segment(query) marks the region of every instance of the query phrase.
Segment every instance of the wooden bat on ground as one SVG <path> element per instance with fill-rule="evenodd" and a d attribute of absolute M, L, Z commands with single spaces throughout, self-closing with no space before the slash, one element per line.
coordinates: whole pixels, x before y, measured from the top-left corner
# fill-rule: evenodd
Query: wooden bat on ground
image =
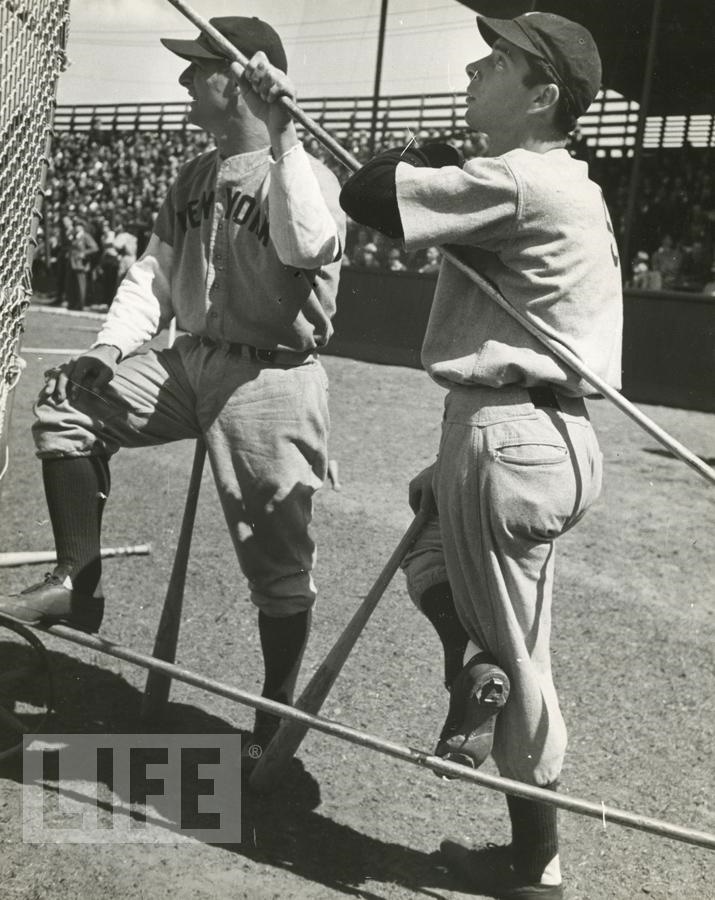
<path fill-rule="evenodd" d="M 426 512 L 420 511 L 415 517 L 365 598 L 336 642 L 321 664 L 296 702 L 295 707 L 303 712 L 314 714 L 319 711 L 367 622 L 410 547 L 414 543 L 426 520 Z M 266 790 L 278 779 L 281 771 L 294 755 L 310 726 L 303 722 L 284 718 L 277 732 L 251 774 L 250 786 L 259 790 Z"/>
<path fill-rule="evenodd" d="M 28 551 L 6 552 L 0 553 L 0 567 L 8 567 L 44 563 L 53 563 L 57 561 L 56 551 L 52 550 L 44 551 Z M 123 557 L 137 555 L 147 555 L 151 553 L 151 544 L 145 544 L 101 548 L 101 558 Z"/>

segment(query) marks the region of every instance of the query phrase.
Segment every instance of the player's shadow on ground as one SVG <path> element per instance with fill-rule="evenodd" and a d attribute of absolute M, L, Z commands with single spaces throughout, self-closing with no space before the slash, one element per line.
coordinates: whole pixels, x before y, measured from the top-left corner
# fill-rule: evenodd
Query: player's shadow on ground
<path fill-rule="evenodd" d="M 297 758 L 292 762 L 278 790 L 270 794 L 252 793 L 244 779 L 241 804 L 241 844 L 214 844 L 227 852 L 288 871 L 293 875 L 353 896 L 381 898 L 381 885 L 393 883 L 409 889 L 416 895 L 441 896 L 432 889 L 455 889 L 454 880 L 438 867 L 434 856 L 399 844 L 384 842 L 317 813 L 321 800 L 319 783 Z M 119 674 L 54 651 L 48 651 L 55 681 L 55 710 L 42 725 L 42 734 L 138 734 L 142 733 L 221 734 L 240 733 L 231 723 L 190 704 L 169 703 L 166 716 L 149 727 L 140 717 L 142 694 Z M 4 642 L 0 632 L 0 655 L 3 671 L 32 662 L 30 649 L 12 642 Z M 73 789 L 71 782 L 60 785 L 51 778 L 43 782 L 45 792 L 95 804 L 95 799 Z M 0 778 L 22 782 L 22 761 L 20 755 L 0 762 Z M 14 692 L 14 700 L 40 705 L 43 699 L 38 685 L 30 681 Z M 192 821 L 193 809 L 182 808 L 182 829 L 201 826 Z M 162 824 L 149 807 L 146 811 L 148 824 Z M 382 815 L 391 815 L 388 798 Z M 131 813 L 141 820 L 142 810 Z M 375 891 L 366 886 L 375 882 Z M 132 798 L 117 798 L 131 803 Z"/>

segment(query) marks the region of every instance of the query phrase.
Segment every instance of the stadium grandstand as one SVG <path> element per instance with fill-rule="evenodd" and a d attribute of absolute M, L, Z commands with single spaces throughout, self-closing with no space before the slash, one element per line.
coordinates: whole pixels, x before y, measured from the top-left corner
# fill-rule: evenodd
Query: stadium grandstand
<path fill-rule="evenodd" d="M 45 206 L 45 225 L 38 237 L 38 247 L 33 267 L 33 285 L 38 292 L 54 296 L 54 302 L 77 308 L 110 303 L 116 282 L 136 254 L 142 252 L 164 193 L 182 160 L 206 147 L 206 137 L 186 125 L 186 104 L 138 104 L 59 106 L 56 110 Z M 715 293 L 713 238 L 715 227 L 715 198 L 714 175 L 715 115 L 650 115 L 645 122 L 640 190 L 629 243 L 631 259 L 623 271 L 628 285 L 638 288 Z M 466 157 L 479 154 L 479 138 L 464 131 L 459 94 L 385 96 L 379 99 L 376 134 L 372 136 L 373 97 L 316 98 L 303 101 L 305 112 L 338 138 L 355 157 L 363 161 L 375 149 L 404 145 L 411 138 L 448 140 L 460 147 Z M 598 97 L 572 137 L 571 152 L 589 162 L 592 177 L 601 184 L 622 246 L 638 116 L 638 104 L 608 90 Z M 407 255 L 377 234 L 353 226 L 346 249 L 345 265 L 430 273 L 428 253 Z M 78 219 L 90 235 L 86 289 L 78 291 L 67 263 L 71 231 Z M 344 171 L 313 137 L 306 137 L 309 150 L 327 161 L 342 179 Z"/>

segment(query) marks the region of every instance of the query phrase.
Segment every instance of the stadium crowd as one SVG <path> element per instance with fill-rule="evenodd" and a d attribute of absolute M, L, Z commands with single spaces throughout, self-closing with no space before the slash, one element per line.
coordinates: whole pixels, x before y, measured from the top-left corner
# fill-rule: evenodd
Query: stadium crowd
<path fill-rule="evenodd" d="M 54 138 L 46 185 L 47 195 L 33 268 L 33 288 L 54 296 L 54 304 L 80 310 L 88 305 L 109 306 L 119 281 L 134 259 L 143 252 L 166 191 L 183 160 L 204 151 L 209 143 L 205 133 L 192 130 L 140 131 L 112 131 L 95 122 L 88 131 L 61 131 Z M 649 152 L 645 155 L 630 247 L 634 251 L 626 278 L 630 286 L 650 290 L 682 290 L 715 294 L 715 161 L 711 151 L 687 147 Z M 409 254 L 400 245 L 354 223 L 349 225 L 343 262 L 345 266 L 433 275 L 439 270 L 440 252 L 437 247 Z M 618 240 L 623 244 L 631 163 L 629 159 L 597 156 L 578 130 L 572 138 L 570 153 L 588 162 L 592 178 L 602 186 Z M 466 159 L 485 152 L 486 142 L 480 134 L 449 134 L 433 131 L 417 136 L 419 140 L 448 140 L 458 146 Z M 342 143 L 361 162 L 372 154 L 369 133 L 357 130 Z M 349 173 L 309 134 L 305 140 L 307 150 L 325 161 L 342 181 Z M 404 145 L 408 140 L 382 143 L 377 149 Z"/>

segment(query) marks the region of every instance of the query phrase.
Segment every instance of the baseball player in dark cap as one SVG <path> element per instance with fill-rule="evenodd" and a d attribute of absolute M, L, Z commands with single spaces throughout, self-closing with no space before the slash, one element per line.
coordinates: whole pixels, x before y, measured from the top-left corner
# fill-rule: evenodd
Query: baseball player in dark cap
<path fill-rule="evenodd" d="M 250 59 L 240 78 L 234 75 L 229 62 L 203 33 L 196 41 L 166 39 L 164 45 L 190 63 L 178 79 L 192 97 L 189 120 L 213 135 L 217 147 L 183 165 L 158 215 L 146 252 L 129 268 L 93 347 L 50 373 L 37 405 L 34 429 L 57 551 L 58 565 L 44 582 L 0 601 L 0 610 L 30 623 L 63 623 L 96 632 L 103 617 L 99 528 L 109 488 L 109 459 L 122 446 L 138 447 L 203 436 L 229 530 L 257 613 L 265 667 L 264 696 L 290 704 L 317 592 L 311 575 L 316 551 L 309 529 L 313 497 L 327 471 L 327 376 L 315 352 L 330 339 L 345 228 L 337 179 L 321 162 L 307 155 L 278 96 L 294 96 L 281 39 L 268 24 L 254 17 L 212 18 L 211 23 Z M 251 757 L 257 756 L 279 722 L 275 717 L 258 713 Z M 174 318 L 182 334 L 167 351 L 142 346 Z"/>
<path fill-rule="evenodd" d="M 583 399 L 593 390 L 489 298 L 447 258 L 442 263 L 421 356 L 428 373 L 447 390 L 438 460 L 410 483 L 410 505 L 434 509 L 435 515 L 404 562 L 410 595 L 433 624 L 444 646 L 444 676 L 450 692 L 449 710 L 435 752 L 442 757 L 477 768 L 491 752 L 502 776 L 555 790 L 566 748 L 566 733 L 552 677 L 549 645 L 555 538 L 577 523 L 600 492 L 602 459 Z M 384 152 L 367 164 L 342 188 L 341 205 L 354 219 L 403 241 L 410 251 L 440 243 L 496 286 L 512 305 L 614 387 L 620 384 L 622 306 L 619 258 L 610 219 L 599 187 L 589 179 L 586 163 L 573 159 L 565 149 L 568 134 L 596 96 L 601 80 L 600 55 L 588 30 L 553 13 L 529 13 L 510 20 L 478 18 L 478 27 L 492 52 L 467 66 L 466 121 L 489 138 L 487 155 L 463 163 L 454 147 L 442 144 Z M 550 804 L 507 796 L 513 839 L 508 847 L 474 850 L 446 840 L 440 849 L 448 865 L 463 874 L 474 892 L 502 898 L 562 898 L 563 892 L 558 850 L 556 808 Z"/>

